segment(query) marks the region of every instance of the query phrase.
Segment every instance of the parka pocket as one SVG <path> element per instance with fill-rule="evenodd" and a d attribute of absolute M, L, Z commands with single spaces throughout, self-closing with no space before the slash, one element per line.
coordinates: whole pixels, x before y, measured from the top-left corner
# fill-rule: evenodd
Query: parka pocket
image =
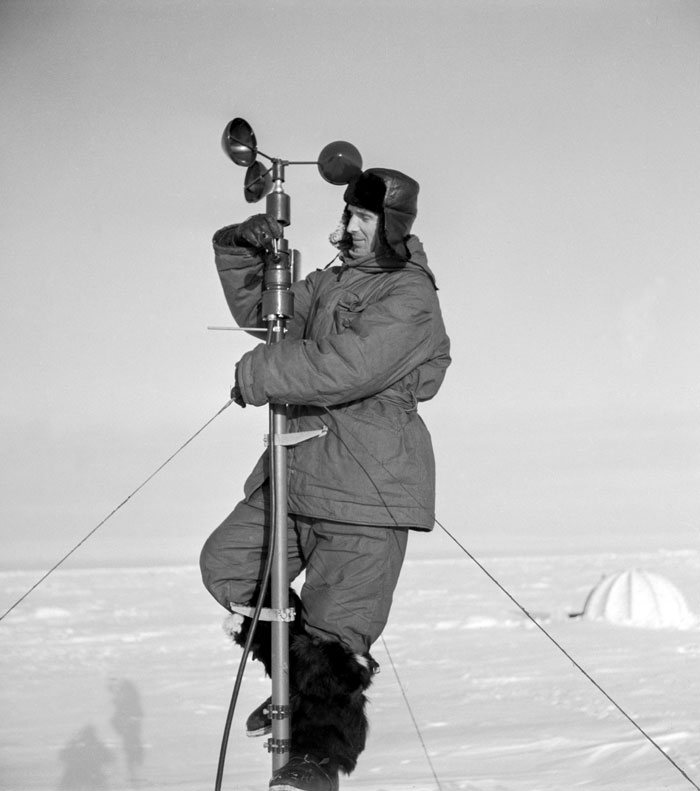
<path fill-rule="evenodd" d="M 365 306 L 358 295 L 351 292 L 347 292 L 342 295 L 337 304 L 334 311 L 334 324 L 336 332 L 339 334 L 351 327 L 361 314 Z"/>

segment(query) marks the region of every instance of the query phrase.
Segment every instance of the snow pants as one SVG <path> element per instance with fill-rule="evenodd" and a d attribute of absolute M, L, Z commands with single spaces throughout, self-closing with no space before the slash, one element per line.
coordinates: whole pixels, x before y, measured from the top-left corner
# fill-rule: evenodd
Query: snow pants
<path fill-rule="evenodd" d="M 406 549 L 409 529 L 403 528 L 347 524 L 291 514 L 288 518 L 288 562 L 290 583 L 305 570 L 305 580 L 301 590 L 302 620 L 306 633 L 324 640 L 339 641 L 357 654 L 366 654 L 385 627 Z M 270 534 L 270 509 L 269 488 L 267 484 L 237 506 L 206 541 L 201 554 L 200 565 L 204 584 L 215 599 L 228 611 L 231 604 L 254 605 L 259 591 Z"/>

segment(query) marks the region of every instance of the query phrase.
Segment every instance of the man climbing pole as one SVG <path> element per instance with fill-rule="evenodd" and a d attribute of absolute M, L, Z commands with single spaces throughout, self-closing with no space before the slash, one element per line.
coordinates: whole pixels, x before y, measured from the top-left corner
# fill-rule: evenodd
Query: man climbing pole
<path fill-rule="evenodd" d="M 295 310 L 282 343 L 257 345 L 237 364 L 232 397 L 241 405 L 288 404 L 290 432 L 323 430 L 323 435 L 288 448 L 288 566 L 290 583 L 304 570 L 305 578 L 290 635 L 291 749 L 289 761 L 274 773 L 269 786 L 272 791 L 338 791 L 340 773 L 351 774 L 365 745 L 367 725 L 365 692 L 377 667 L 369 651 L 386 625 L 410 530 L 431 530 L 434 524 L 435 468 L 430 436 L 417 411 L 419 403 L 435 397 L 450 362 L 449 345 L 438 302 L 436 284 L 421 243 L 410 231 L 417 213 L 418 183 L 398 171 L 378 168 L 362 171 L 346 188 L 341 223 L 331 237 L 341 263 L 314 272 L 292 286 Z M 246 482 L 243 499 L 208 539 L 200 555 L 204 585 L 224 608 L 255 605 L 270 532 L 270 481 L 266 451 Z M 217 231 L 213 240 L 217 270 L 232 314 L 240 327 L 264 327 L 260 298 L 266 252 L 283 231 L 272 215 L 259 214 Z M 258 624 L 251 652 L 271 673 L 270 624 Z M 248 719 L 249 734 L 270 730 L 267 700 Z M 251 620 L 242 615 L 232 637 L 243 646 Z"/>

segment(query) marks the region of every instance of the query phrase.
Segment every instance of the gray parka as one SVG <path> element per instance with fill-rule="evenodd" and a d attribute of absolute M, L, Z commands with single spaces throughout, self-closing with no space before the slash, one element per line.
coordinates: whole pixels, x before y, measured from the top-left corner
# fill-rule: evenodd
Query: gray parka
<path fill-rule="evenodd" d="M 241 358 L 236 372 L 243 399 L 250 404 L 289 403 L 289 432 L 327 428 L 327 434 L 288 449 L 289 513 L 350 523 L 431 530 L 434 524 L 435 468 L 430 434 L 416 411 L 419 402 L 431 399 L 438 391 L 450 362 L 449 346 L 436 293 L 435 281 L 418 238 L 411 235 L 406 241 L 409 261 L 371 256 L 314 272 L 293 285 L 294 311 L 284 342 L 270 345 L 260 344 Z M 231 225 L 213 236 L 216 265 L 230 310 L 240 327 L 265 326 L 261 318 L 262 260 L 251 248 L 229 246 Z M 265 452 L 244 487 L 247 497 L 264 482 L 269 472 Z"/>

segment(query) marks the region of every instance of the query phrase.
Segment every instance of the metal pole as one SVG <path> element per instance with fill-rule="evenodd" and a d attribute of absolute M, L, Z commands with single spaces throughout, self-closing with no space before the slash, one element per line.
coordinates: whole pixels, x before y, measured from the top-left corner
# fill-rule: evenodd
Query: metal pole
<path fill-rule="evenodd" d="M 289 707 L 289 635 L 288 622 L 281 620 L 274 620 L 271 625 L 272 631 L 272 690 L 271 699 L 272 733 L 270 744 L 273 772 L 286 764 L 289 759 L 291 732 L 291 721 Z M 271 449 L 271 460 L 273 476 L 273 527 L 276 536 L 271 583 L 271 599 L 273 611 L 284 612 L 289 608 L 289 586 L 287 562 L 287 470 L 286 447 L 280 444 L 272 444 Z M 270 436 L 277 438 L 287 432 L 287 412 L 285 406 L 270 405 Z"/>
<path fill-rule="evenodd" d="M 288 528 L 287 448 L 280 440 L 287 432 L 287 407 L 283 404 L 271 404 L 269 410 L 269 441 L 272 521 L 271 529 L 275 531 L 274 551 L 271 584 L 271 608 L 279 614 L 286 613 L 289 607 L 288 548 L 287 532 Z M 289 759 L 291 736 L 289 665 L 289 629 L 287 621 L 278 618 L 271 623 L 272 674 L 271 711 L 272 732 L 268 747 L 272 755 L 272 768 L 273 772 L 285 765 Z M 284 338 L 287 320 L 293 316 L 293 295 L 290 291 L 292 276 L 292 269 L 287 241 L 283 238 L 278 241 L 276 254 L 268 259 L 265 270 L 262 309 L 268 324 L 268 344 L 280 343 Z M 284 163 L 280 160 L 273 160 L 273 191 L 267 198 L 267 213 L 273 216 L 283 226 L 288 226 L 290 219 L 290 201 L 283 189 Z"/>

